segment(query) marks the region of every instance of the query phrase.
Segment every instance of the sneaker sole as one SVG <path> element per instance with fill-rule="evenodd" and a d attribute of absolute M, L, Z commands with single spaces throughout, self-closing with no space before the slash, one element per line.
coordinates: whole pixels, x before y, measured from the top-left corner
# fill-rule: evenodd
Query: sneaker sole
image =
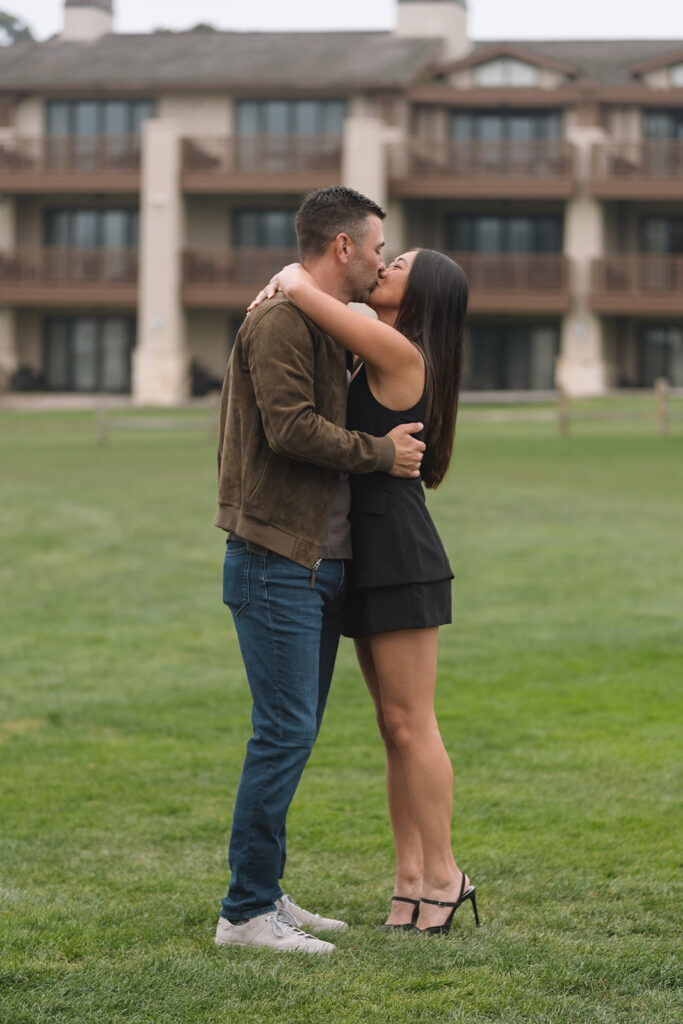
<path fill-rule="evenodd" d="M 214 944 L 220 947 L 224 947 L 235 946 L 241 948 L 268 949 L 278 952 L 303 952 L 312 955 L 328 955 L 337 950 L 333 944 L 331 949 L 325 949 L 321 950 L 315 949 L 309 949 L 305 947 L 281 947 L 264 944 L 243 942 L 227 941 L 227 942 L 214 939 Z"/>

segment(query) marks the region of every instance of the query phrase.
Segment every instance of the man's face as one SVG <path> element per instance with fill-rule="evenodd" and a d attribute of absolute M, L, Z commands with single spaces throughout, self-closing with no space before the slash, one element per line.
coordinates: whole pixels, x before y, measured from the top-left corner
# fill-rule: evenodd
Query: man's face
<path fill-rule="evenodd" d="M 385 243 L 384 238 L 382 220 L 372 213 L 366 219 L 366 230 L 364 238 L 354 241 L 350 259 L 346 269 L 345 282 L 349 302 L 366 302 L 378 282 L 380 273 L 385 267 L 382 251 Z"/>

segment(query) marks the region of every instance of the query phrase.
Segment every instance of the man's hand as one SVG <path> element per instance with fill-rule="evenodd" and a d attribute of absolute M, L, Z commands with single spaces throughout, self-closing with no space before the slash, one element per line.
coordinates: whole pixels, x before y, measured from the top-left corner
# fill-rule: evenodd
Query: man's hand
<path fill-rule="evenodd" d="M 387 436 L 391 438 L 395 447 L 395 461 L 389 475 L 400 477 L 417 478 L 420 474 L 420 468 L 425 448 L 425 443 L 411 436 L 424 428 L 422 423 L 411 423 L 409 424 L 401 424 L 391 430 Z"/>

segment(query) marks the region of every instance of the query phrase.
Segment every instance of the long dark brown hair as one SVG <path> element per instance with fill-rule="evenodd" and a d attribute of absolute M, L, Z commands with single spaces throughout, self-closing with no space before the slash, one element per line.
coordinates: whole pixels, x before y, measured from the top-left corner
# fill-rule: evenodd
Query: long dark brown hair
<path fill-rule="evenodd" d="M 464 327 L 469 291 L 467 278 L 461 267 L 447 256 L 432 250 L 419 249 L 412 265 L 394 327 L 420 348 L 425 357 L 428 404 L 425 427 L 426 447 L 421 472 L 425 487 L 434 488 L 441 483 L 447 471 L 452 454 L 464 355 Z"/>

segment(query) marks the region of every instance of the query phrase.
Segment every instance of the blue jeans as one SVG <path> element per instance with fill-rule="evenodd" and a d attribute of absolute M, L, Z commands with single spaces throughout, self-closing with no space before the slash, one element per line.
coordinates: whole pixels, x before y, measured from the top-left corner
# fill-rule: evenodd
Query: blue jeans
<path fill-rule="evenodd" d="M 282 895 L 279 880 L 283 877 L 286 855 L 286 815 L 319 730 L 329 690 L 340 634 L 345 581 L 344 561 L 322 560 L 312 589 L 311 571 L 284 557 L 271 554 L 262 556 L 248 551 L 243 541 L 229 540 L 226 550 L 223 578 L 223 599 L 232 612 L 251 693 L 253 734 L 249 740 L 234 808 L 229 853 L 231 876 L 228 894 L 222 902 L 222 916 L 234 921 L 247 919 L 274 909 L 274 901 Z"/>

